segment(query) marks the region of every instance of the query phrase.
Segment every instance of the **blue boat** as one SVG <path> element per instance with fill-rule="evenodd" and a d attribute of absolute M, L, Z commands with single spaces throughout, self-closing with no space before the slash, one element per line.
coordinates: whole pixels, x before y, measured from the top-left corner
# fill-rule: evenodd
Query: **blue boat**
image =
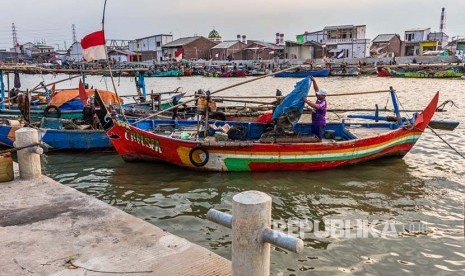
<path fill-rule="evenodd" d="M 286 78 L 305 78 L 310 76 L 317 77 L 328 77 L 329 75 L 329 70 L 325 69 L 321 69 L 323 70 L 312 70 L 302 71 L 286 72 L 282 72 L 275 75 L 275 77 Z"/>
<path fill-rule="evenodd" d="M 66 120 L 54 118 L 43 118 L 41 122 L 41 126 L 37 128 L 39 136 L 39 141 L 41 141 L 51 149 L 58 150 L 74 150 L 78 151 L 89 150 L 104 150 L 112 148 L 112 146 L 107 136 L 103 130 L 87 129 L 66 129 L 66 124 L 73 124 L 71 120 Z M 15 139 L 15 131 L 20 128 L 6 124 L 2 124 L 0 127 L 0 145 L 7 147 L 12 147 Z"/>

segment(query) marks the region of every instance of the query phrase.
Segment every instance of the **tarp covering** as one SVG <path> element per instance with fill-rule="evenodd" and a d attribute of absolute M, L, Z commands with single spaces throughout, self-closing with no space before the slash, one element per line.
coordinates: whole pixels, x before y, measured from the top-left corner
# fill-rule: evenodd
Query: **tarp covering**
<path fill-rule="evenodd" d="M 284 115 L 291 119 L 288 117 L 292 117 L 291 123 L 295 125 L 303 112 L 304 105 L 304 101 L 308 94 L 311 85 L 309 76 L 308 77 L 296 83 L 294 90 L 287 95 L 283 100 L 276 108 L 273 114 L 273 120 L 277 120 L 280 116 Z"/>
<path fill-rule="evenodd" d="M 60 91 L 58 93 L 54 94 L 49 103 L 49 105 L 54 105 L 58 107 L 62 106 L 65 103 L 71 100 L 75 99 L 79 99 L 79 89 L 68 89 Z M 101 97 L 105 104 L 114 104 L 118 102 L 116 94 L 114 92 L 103 90 L 98 90 L 101 96 Z M 86 89 L 86 93 L 88 97 L 89 97 L 93 96 L 96 89 Z M 123 101 L 120 97 L 120 102 L 123 103 Z"/>

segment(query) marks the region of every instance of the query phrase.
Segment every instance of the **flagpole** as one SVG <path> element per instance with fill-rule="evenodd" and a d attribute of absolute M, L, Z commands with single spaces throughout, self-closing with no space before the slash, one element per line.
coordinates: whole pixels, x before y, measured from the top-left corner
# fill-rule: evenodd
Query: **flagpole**
<path fill-rule="evenodd" d="M 105 52 L 105 56 L 107 61 L 107 65 L 108 67 L 111 80 L 114 91 L 116 95 L 117 99 L 121 114 L 122 114 L 124 119 L 127 121 L 127 119 L 125 116 L 121 103 L 120 98 L 117 92 L 115 82 L 113 76 L 111 67 L 110 63 L 106 46 L 106 39 L 105 42 L 104 46 Z M 105 24 L 105 16 L 107 0 L 105 0 L 104 3 L 103 13 L 102 18 L 102 30 L 105 34 L 104 28 Z"/>

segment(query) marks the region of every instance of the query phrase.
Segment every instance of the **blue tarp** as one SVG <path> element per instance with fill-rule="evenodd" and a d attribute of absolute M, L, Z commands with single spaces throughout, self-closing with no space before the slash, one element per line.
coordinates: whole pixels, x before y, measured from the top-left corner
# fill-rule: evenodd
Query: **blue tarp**
<path fill-rule="evenodd" d="M 61 110 L 81 110 L 83 109 L 83 105 L 80 99 L 74 99 L 65 103 L 58 108 Z"/>
<path fill-rule="evenodd" d="M 294 118 L 296 113 L 300 116 L 303 112 L 304 105 L 304 101 L 308 94 L 311 85 L 309 76 L 308 77 L 296 83 L 294 90 L 287 95 L 283 100 L 280 105 L 277 106 L 273 114 L 273 120 L 277 120 L 280 116 L 284 115 L 288 116 L 292 113 Z M 293 122 L 293 126 L 294 124 L 297 122 Z"/>

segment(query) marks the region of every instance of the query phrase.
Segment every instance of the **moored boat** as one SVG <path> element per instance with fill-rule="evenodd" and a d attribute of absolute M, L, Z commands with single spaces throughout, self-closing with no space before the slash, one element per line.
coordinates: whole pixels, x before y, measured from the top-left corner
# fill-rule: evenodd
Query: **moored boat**
<path fill-rule="evenodd" d="M 355 123 L 351 124 L 343 122 L 327 124 L 325 128 L 326 139 L 320 142 L 310 135 L 311 124 L 296 124 L 292 135 L 275 135 L 271 132 L 267 132 L 269 124 L 242 122 L 216 122 L 214 129 L 223 129 L 226 124 L 235 128 L 234 135 L 215 133 L 208 129 L 210 125 L 203 123 L 203 128 L 207 128 L 208 132 L 195 127 L 178 129 L 176 120 L 160 128 L 143 121 L 133 125 L 111 117 L 105 107 L 97 110 L 98 118 L 119 155 L 125 160 L 130 161 L 136 160 L 163 161 L 176 165 L 193 169 L 215 171 L 264 171 L 287 170 L 320 170 L 355 164 L 387 156 L 405 156 L 414 145 L 430 121 L 435 112 L 438 101 L 439 93 L 436 94 L 427 107 L 410 122 L 389 122 Z M 201 138 L 201 133 L 208 134 L 216 138 Z M 392 98 L 396 99 L 395 92 L 392 90 Z M 100 99 L 97 95 L 96 99 L 99 104 Z"/>
<path fill-rule="evenodd" d="M 303 70 L 291 72 L 282 72 L 275 75 L 275 77 L 284 78 L 304 78 L 312 76 L 315 77 L 328 77 L 329 75 L 329 70 L 327 69 L 323 69 L 319 70 L 307 70 L 301 71 Z"/>
<path fill-rule="evenodd" d="M 84 124 L 77 124 L 77 122 L 72 120 L 66 120 L 55 118 L 42 118 L 41 124 L 37 129 L 39 137 L 39 141 L 43 143 L 49 148 L 56 150 L 71 150 L 82 151 L 87 150 L 104 150 L 112 148 L 112 145 L 105 133 L 102 129 L 93 129 L 90 125 Z M 0 124 L 0 144 L 8 147 L 12 147 L 15 140 L 15 131 L 19 129 L 21 126 L 19 122 L 15 124 L 9 123 Z"/>

